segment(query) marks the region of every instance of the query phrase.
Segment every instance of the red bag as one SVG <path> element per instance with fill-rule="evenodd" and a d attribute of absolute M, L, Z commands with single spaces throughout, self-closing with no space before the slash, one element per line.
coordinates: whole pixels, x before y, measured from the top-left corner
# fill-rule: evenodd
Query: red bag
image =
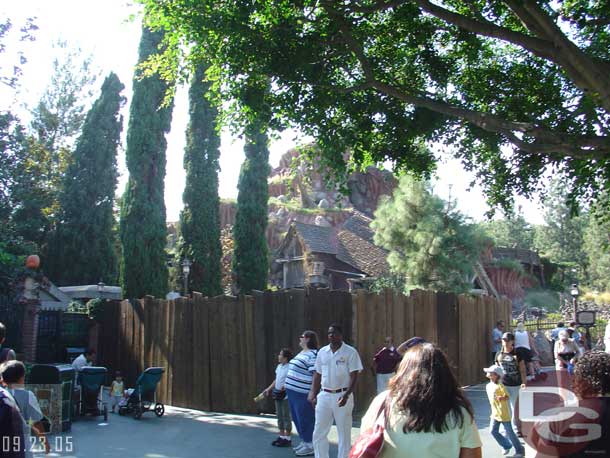
<path fill-rule="evenodd" d="M 350 451 L 349 458 L 377 458 L 381 451 L 384 443 L 385 417 L 386 404 L 389 400 L 386 398 L 379 411 L 374 425 L 371 429 L 360 434 L 360 435 L 356 440 Z"/>

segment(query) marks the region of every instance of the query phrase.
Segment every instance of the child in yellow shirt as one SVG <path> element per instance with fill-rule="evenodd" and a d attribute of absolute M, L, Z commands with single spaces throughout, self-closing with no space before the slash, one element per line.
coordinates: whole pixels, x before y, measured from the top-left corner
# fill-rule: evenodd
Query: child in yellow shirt
<path fill-rule="evenodd" d="M 503 454 L 508 455 L 511 450 L 511 442 L 515 449 L 515 453 L 514 457 L 523 457 L 525 452 L 524 447 L 520 442 L 511 424 L 511 415 L 509 403 L 509 395 L 501 380 L 504 374 L 502 367 L 498 365 L 493 365 L 483 369 L 490 381 L 486 387 L 487 394 L 491 407 L 491 433 L 494 438 L 503 449 Z M 501 424 L 507 433 L 505 437 L 498 431 Z"/>
<path fill-rule="evenodd" d="M 111 385 L 111 393 L 112 408 L 111 410 L 113 414 L 115 412 L 115 408 L 118 404 L 120 409 L 120 403 L 124 395 L 124 384 L 123 380 L 122 375 L 118 370 L 115 375 L 115 379 Z"/>

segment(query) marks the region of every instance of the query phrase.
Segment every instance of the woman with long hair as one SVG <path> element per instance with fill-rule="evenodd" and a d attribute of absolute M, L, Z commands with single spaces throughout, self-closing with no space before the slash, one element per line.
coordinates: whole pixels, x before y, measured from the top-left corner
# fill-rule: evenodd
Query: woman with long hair
<path fill-rule="evenodd" d="M 300 444 L 293 449 L 298 456 L 305 456 L 313 454 L 312 438 L 315 421 L 315 410 L 307 398 L 312 385 L 314 369 L 318 350 L 318 336 L 314 331 L 306 330 L 299 336 L 299 344 L 301 351 L 289 361 L 289 366 L 285 383 L 286 391 L 292 418 L 301 440 Z"/>
<path fill-rule="evenodd" d="M 401 458 L 405 456 L 455 458 L 481 458 L 481 443 L 478 430 L 473 420 L 474 416 L 472 406 L 459 386 L 443 351 L 434 344 L 422 343 L 411 348 L 406 352 L 396 374 L 390 381 L 388 390 L 380 394 L 374 399 L 362 420 L 361 429 L 365 431 L 371 428 L 378 422 L 385 425 L 384 442 L 380 458 Z"/>

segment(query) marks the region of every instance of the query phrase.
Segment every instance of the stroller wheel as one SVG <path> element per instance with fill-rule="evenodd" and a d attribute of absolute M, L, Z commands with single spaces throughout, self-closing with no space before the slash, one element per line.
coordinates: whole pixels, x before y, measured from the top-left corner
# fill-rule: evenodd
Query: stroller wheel
<path fill-rule="evenodd" d="M 143 412 L 142 407 L 141 405 L 135 405 L 133 409 L 133 418 L 136 419 L 140 419 L 141 417 Z"/>
<path fill-rule="evenodd" d="M 163 416 L 164 412 L 164 405 L 160 403 L 156 403 L 154 411 L 158 418 L 159 417 Z"/>

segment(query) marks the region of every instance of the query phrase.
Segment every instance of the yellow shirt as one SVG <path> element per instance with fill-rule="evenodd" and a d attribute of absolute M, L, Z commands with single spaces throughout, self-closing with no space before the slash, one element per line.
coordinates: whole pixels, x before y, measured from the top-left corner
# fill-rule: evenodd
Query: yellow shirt
<path fill-rule="evenodd" d="M 503 422 L 511 421 L 511 417 L 508 399 L 509 395 L 503 384 L 500 383 L 496 384 L 492 382 L 489 382 L 486 387 L 486 391 L 491 407 L 491 419 Z M 503 400 L 499 400 L 498 397 L 507 397 Z"/>
<path fill-rule="evenodd" d="M 448 419 L 448 430 L 441 433 L 433 432 L 416 432 L 404 433 L 403 428 L 405 421 L 405 416 L 392 404 L 389 426 L 384 433 L 384 444 L 379 458 L 403 458 L 407 456 L 421 458 L 459 458 L 461 448 L 477 448 L 482 446 L 477 427 L 467 410 L 461 409 L 465 419 L 460 427 L 453 419 Z M 377 418 L 377 414 L 388 392 L 386 391 L 377 396 L 372 402 L 366 414 L 361 421 L 361 432 L 373 427 Z"/>
<path fill-rule="evenodd" d="M 119 382 L 115 380 L 112 383 L 111 389 L 113 397 L 114 396 L 123 396 L 124 386 L 123 382 Z"/>

